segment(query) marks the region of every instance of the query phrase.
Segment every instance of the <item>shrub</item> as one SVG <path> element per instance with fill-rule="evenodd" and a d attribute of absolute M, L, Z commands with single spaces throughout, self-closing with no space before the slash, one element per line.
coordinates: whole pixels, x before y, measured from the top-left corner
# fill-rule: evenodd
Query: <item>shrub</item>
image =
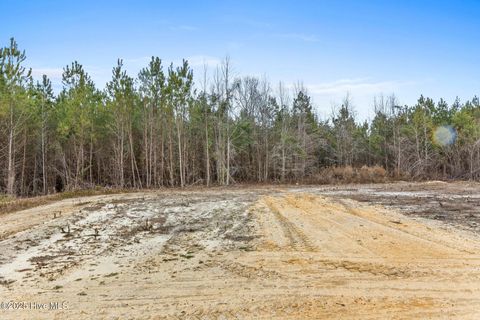
<path fill-rule="evenodd" d="M 314 175 L 311 180 L 312 183 L 328 184 L 341 183 L 369 183 L 384 182 L 387 176 L 387 172 L 383 167 L 377 166 L 370 167 L 366 166 L 362 166 L 361 168 L 355 168 L 351 166 L 333 166 L 321 170 Z"/>

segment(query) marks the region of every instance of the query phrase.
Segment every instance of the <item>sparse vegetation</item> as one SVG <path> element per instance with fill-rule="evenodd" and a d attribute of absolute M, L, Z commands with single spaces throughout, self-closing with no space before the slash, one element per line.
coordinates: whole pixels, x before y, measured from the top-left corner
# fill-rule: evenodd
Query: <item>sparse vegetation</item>
<path fill-rule="evenodd" d="M 311 183 L 327 184 L 346 183 L 377 183 L 384 182 L 388 179 L 387 174 L 385 169 L 379 166 L 367 167 L 369 166 L 363 166 L 359 168 L 355 168 L 351 166 L 347 166 L 341 167 L 333 166 L 320 170 L 320 172 L 312 176 Z"/>
<path fill-rule="evenodd" d="M 55 219 L 35 219 L 40 215 L 51 216 L 42 208 L 1 216 L 2 252 L 0 290 L 6 297 L 12 293 L 24 300 L 37 290 L 44 299 L 73 301 L 68 316 L 73 319 L 95 318 L 99 310 L 106 310 L 102 316 L 127 315 L 134 318 L 149 316 L 174 317 L 184 310 L 184 317 L 222 315 L 227 305 L 238 316 L 249 318 L 253 311 L 245 309 L 245 300 L 255 309 L 255 316 L 264 308 L 262 318 L 278 315 L 278 305 L 287 304 L 282 315 L 303 319 L 307 305 L 312 311 L 307 318 L 331 314 L 334 303 L 356 314 L 359 310 L 374 317 L 383 310 L 411 317 L 413 311 L 433 316 L 445 314 L 445 308 L 424 309 L 425 301 L 445 302 L 445 294 L 452 294 L 452 282 L 459 286 L 446 311 L 457 312 L 457 304 L 466 312 L 476 312 L 479 304 L 471 294 L 478 286 L 478 250 L 480 243 L 471 236 L 480 233 L 478 183 L 411 182 L 362 184 L 348 184 L 344 182 L 369 179 L 376 181 L 385 177 L 382 167 L 329 167 L 328 177 L 341 181 L 342 185 L 308 186 L 252 186 L 229 188 L 212 188 L 99 196 L 89 199 L 77 199 L 84 204 L 80 209 L 68 202 L 53 205 L 63 214 Z M 373 294 L 380 298 L 366 309 L 364 297 Z M 32 310 L 21 310 L 21 318 L 35 318 Z M 405 294 L 400 289 L 406 280 L 412 289 Z M 96 227 L 101 227 L 100 239 L 94 237 Z M 319 291 L 330 292 L 317 301 Z M 433 282 L 436 288 L 424 297 Z M 439 222 L 450 229 L 437 228 Z M 411 219 L 409 215 L 430 219 Z M 347 303 L 344 297 L 354 295 Z"/>
<path fill-rule="evenodd" d="M 355 110 L 348 95 L 328 118 L 319 118 L 307 88 L 299 86 L 289 93 L 281 83 L 277 89 L 264 80 L 253 77 L 232 77 L 230 59 L 225 59 L 210 83 L 205 78 L 201 90 L 196 84 L 188 61 L 164 69 L 160 58 L 154 57 L 135 79 L 126 74 L 122 60 L 118 61 L 104 90 L 97 88 L 83 66 L 76 61 L 63 69 L 63 88 L 57 96 L 53 95 L 52 84 L 46 76 L 35 84 L 25 64 L 26 55 L 12 38 L 10 44 L 0 49 L 0 127 L 0 167 L 0 192 L 7 195 L 0 198 L 0 209 L 4 212 L 33 205 L 29 201 L 11 202 L 11 197 L 39 195 L 67 191 L 54 199 L 105 192 L 111 189 L 135 189 L 198 185 L 267 182 L 381 182 L 387 177 L 421 179 L 480 179 L 478 143 L 480 135 L 477 124 L 480 120 L 480 103 L 477 97 L 463 103 L 457 100 L 452 105 L 421 96 L 414 106 L 400 106 L 394 96 L 378 97 L 373 103 L 375 115 L 372 121 L 360 123 L 355 117 Z"/>
<path fill-rule="evenodd" d="M 126 189 L 94 188 L 96 189 L 88 189 L 72 191 L 68 191 L 45 196 L 40 196 L 28 198 L 17 198 L 3 195 L 0 199 L 0 214 L 3 214 L 31 208 L 38 206 L 47 204 L 66 199 L 82 197 L 86 197 L 95 195 L 124 193 L 137 191 L 138 190 Z M 56 218 L 57 213 L 55 213 Z"/>
<path fill-rule="evenodd" d="M 103 277 L 108 277 L 106 278 L 110 277 L 114 277 L 118 275 L 118 272 L 114 272 L 112 273 L 107 274 Z"/>
<path fill-rule="evenodd" d="M 480 62 L 480 1 L 93 1 L 0 1 L 1 20 L 0 39 L 0 320 L 39 319 L 415 319 L 480 319 Z"/>

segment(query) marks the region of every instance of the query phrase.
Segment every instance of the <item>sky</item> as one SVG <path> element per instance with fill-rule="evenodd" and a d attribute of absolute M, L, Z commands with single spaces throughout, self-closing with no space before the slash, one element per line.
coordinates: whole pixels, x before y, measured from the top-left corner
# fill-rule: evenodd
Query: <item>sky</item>
<path fill-rule="evenodd" d="M 27 55 L 26 65 L 32 68 L 34 77 L 40 79 L 42 74 L 47 74 L 51 79 L 57 92 L 61 89 L 62 68 L 76 60 L 83 65 L 99 88 L 103 88 L 110 77 L 118 58 L 123 58 L 127 72 L 135 78 L 139 70 L 147 65 L 151 56 L 159 56 L 165 65 L 178 64 L 185 58 L 191 63 L 197 83 L 203 78 L 203 64 L 207 64 L 210 75 L 226 55 L 230 57 L 235 76 L 256 76 L 269 79 L 274 91 L 279 81 L 292 88 L 300 82 L 308 89 L 320 117 L 330 116 L 333 107 L 340 105 L 347 92 L 360 120 L 373 118 L 373 101 L 375 96 L 395 94 L 399 104 L 414 105 L 421 94 L 437 100 L 443 98 L 451 104 L 457 96 L 463 101 L 480 94 L 480 1 L 428 1 L 424 0 L 382 1 L 371 0 L 267 1 L 143 1 L 42 1 L 0 0 L 0 9 L 2 20 L 0 31 L 0 46 L 7 46 L 10 38 L 14 37 Z"/>

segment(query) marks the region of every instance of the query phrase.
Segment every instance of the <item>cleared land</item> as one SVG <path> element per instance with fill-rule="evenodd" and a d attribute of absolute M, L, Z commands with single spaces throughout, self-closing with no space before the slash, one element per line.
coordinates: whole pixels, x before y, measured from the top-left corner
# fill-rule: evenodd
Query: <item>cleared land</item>
<path fill-rule="evenodd" d="M 62 310 L 30 310 L 31 305 L 24 305 L 29 310 L 0 310 L 1 319 L 81 319 L 246 318 L 327 318 L 402 319 L 447 318 L 478 319 L 480 315 L 480 253 L 479 226 L 480 184 L 439 183 L 356 185 L 332 187 L 268 187 L 196 189 L 187 191 L 169 191 L 99 196 L 66 200 L 19 212 L 0 215 L 0 296 L 3 301 L 39 303 L 64 302 L 67 308 Z"/>

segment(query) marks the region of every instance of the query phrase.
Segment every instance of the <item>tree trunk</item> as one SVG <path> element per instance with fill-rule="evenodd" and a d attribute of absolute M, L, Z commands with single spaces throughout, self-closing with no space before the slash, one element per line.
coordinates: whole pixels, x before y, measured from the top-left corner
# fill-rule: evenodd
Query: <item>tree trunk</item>
<path fill-rule="evenodd" d="M 137 187 L 135 174 L 136 171 L 135 170 L 136 165 L 135 162 L 135 157 L 133 143 L 132 131 L 130 127 L 129 130 L 129 134 L 128 132 L 129 138 L 130 150 L 131 166 L 132 178 L 133 188 L 135 188 Z"/>
<path fill-rule="evenodd" d="M 26 129 L 24 129 L 23 140 L 23 154 L 22 161 L 21 180 L 21 187 L 20 194 L 23 196 L 25 196 L 25 176 L 26 164 L 27 144 L 27 138 Z"/>
<path fill-rule="evenodd" d="M 45 139 L 45 118 L 44 114 L 43 105 L 42 106 L 42 114 L 43 118 L 42 121 L 41 142 L 42 162 L 42 175 L 43 195 L 47 194 L 48 187 L 47 186 L 46 162 Z"/>
<path fill-rule="evenodd" d="M 8 157 L 7 180 L 7 194 L 13 196 L 15 193 L 14 187 L 15 183 L 15 168 L 14 161 L 15 163 L 14 156 L 14 136 L 13 119 L 13 115 L 11 116 L 12 118 L 10 124 L 11 125 L 9 134 L 8 139 Z"/>
<path fill-rule="evenodd" d="M 205 109 L 205 142 L 206 160 L 205 158 L 206 166 L 206 182 L 207 188 L 210 184 L 210 162 L 209 149 L 208 130 L 208 122 L 206 108 Z"/>
<path fill-rule="evenodd" d="M 178 152 L 179 162 L 180 180 L 180 184 L 182 189 L 184 186 L 184 173 L 183 164 L 182 159 L 183 161 L 182 152 L 181 136 L 180 125 L 178 119 L 176 119 L 177 134 Z"/>
<path fill-rule="evenodd" d="M 173 186 L 175 185 L 174 181 L 173 162 L 173 146 L 172 137 L 171 126 L 169 129 L 169 169 L 170 181 L 170 185 Z"/>
<path fill-rule="evenodd" d="M 125 183 L 124 168 L 124 140 L 123 125 L 122 123 L 121 128 L 119 146 L 119 161 L 120 181 L 120 187 L 123 188 Z"/>

